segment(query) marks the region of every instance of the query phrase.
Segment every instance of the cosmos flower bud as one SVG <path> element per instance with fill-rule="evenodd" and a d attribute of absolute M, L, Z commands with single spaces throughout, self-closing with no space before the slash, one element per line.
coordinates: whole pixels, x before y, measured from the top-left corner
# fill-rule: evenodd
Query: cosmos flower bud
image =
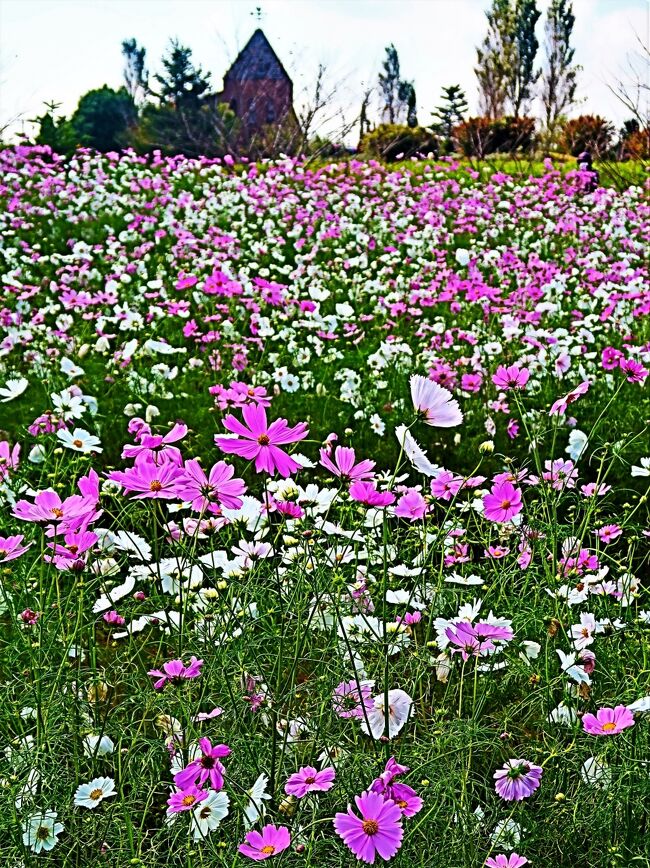
<path fill-rule="evenodd" d="M 481 454 L 491 454 L 494 450 L 494 442 L 491 440 L 486 440 L 481 443 L 478 448 Z"/>

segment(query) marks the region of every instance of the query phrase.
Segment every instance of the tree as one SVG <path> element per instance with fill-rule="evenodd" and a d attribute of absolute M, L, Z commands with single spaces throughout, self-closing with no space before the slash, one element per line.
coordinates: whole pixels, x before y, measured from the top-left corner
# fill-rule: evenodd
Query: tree
<path fill-rule="evenodd" d="M 407 127 L 414 128 L 418 126 L 416 103 L 416 93 L 413 82 L 401 81 L 398 90 L 398 94 L 401 104 L 406 106 L 407 122 Z"/>
<path fill-rule="evenodd" d="M 137 104 L 143 101 L 149 91 L 148 74 L 145 64 L 146 49 L 139 46 L 134 38 L 122 41 L 122 53 L 125 62 L 124 73 L 125 86 L 133 101 Z"/>
<path fill-rule="evenodd" d="M 444 137 L 446 150 L 450 150 L 452 145 L 452 137 L 453 129 L 463 121 L 468 108 L 466 97 L 460 85 L 453 85 L 442 88 L 441 105 L 437 107 L 433 114 L 434 120 L 433 129 Z"/>
<path fill-rule="evenodd" d="M 575 51 L 571 46 L 571 38 L 575 21 L 571 0 L 552 0 L 547 12 L 545 27 L 545 64 L 542 77 L 541 98 L 544 110 L 546 129 L 551 132 L 555 131 L 559 120 L 574 105 L 579 67 L 573 65 Z"/>
<path fill-rule="evenodd" d="M 116 91 L 105 85 L 102 88 L 91 90 L 80 98 L 77 108 L 69 121 L 77 144 L 104 152 L 118 150 L 127 144 L 127 131 L 137 120 L 135 104 L 131 96 L 124 87 Z"/>
<path fill-rule="evenodd" d="M 57 117 L 57 112 L 60 107 L 59 103 L 53 101 L 44 103 L 46 110 L 44 114 L 35 118 L 30 122 L 38 125 L 39 129 L 35 139 L 36 144 L 49 146 L 55 153 L 66 154 L 73 152 L 75 144 L 73 132 L 69 122 L 64 116 Z"/>
<path fill-rule="evenodd" d="M 161 103 L 171 104 L 178 110 L 197 108 L 200 102 L 210 87 L 210 73 L 204 73 L 200 67 L 194 67 L 191 57 L 192 53 L 190 48 L 182 45 L 176 40 L 172 40 L 167 55 L 161 59 L 166 74 L 154 76 L 161 89 L 158 96 Z"/>
<path fill-rule="evenodd" d="M 488 24 L 488 31 L 482 44 L 477 49 L 477 64 L 474 70 L 478 80 L 480 109 L 482 114 L 490 119 L 498 119 L 504 115 L 509 88 L 508 84 L 512 79 L 515 62 L 514 32 L 515 28 L 514 12 L 510 0 L 493 0 L 491 8 L 486 13 Z"/>
<path fill-rule="evenodd" d="M 514 61 L 510 70 L 510 76 L 508 82 L 508 95 L 514 117 L 518 118 L 521 113 L 525 113 L 532 97 L 532 88 L 540 76 L 540 70 L 535 70 L 535 60 L 539 45 L 535 32 L 536 24 L 541 14 L 536 5 L 536 0 L 517 0 L 514 11 L 512 36 L 514 47 L 513 55 Z"/>

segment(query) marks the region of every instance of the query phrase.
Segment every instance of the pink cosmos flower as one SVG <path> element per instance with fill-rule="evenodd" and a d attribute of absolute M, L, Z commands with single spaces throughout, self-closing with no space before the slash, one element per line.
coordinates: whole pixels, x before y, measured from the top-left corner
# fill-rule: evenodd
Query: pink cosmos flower
<path fill-rule="evenodd" d="M 508 857 L 502 854 L 500 854 L 495 857 L 487 857 L 485 864 L 486 868 L 520 868 L 524 865 L 529 863 L 528 859 L 519 855 L 515 852 L 512 852 Z"/>
<path fill-rule="evenodd" d="M 522 759 L 512 759 L 507 761 L 502 769 L 497 770 L 494 774 L 496 791 L 505 801 L 520 801 L 530 796 L 540 786 L 543 769 Z"/>
<path fill-rule="evenodd" d="M 291 842 L 289 830 L 285 827 L 268 824 L 260 832 L 253 830 L 246 835 L 246 843 L 239 845 L 238 851 L 254 861 L 262 861 L 280 853 L 289 847 Z"/>
<path fill-rule="evenodd" d="M 167 802 L 169 806 L 167 810 L 168 815 L 193 810 L 199 802 L 207 798 L 208 792 L 193 785 L 186 789 L 175 792 L 170 795 Z"/>
<path fill-rule="evenodd" d="M 136 458 L 140 456 L 145 456 L 152 460 L 157 459 L 164 454 L 168 459 L 172 458 L 180 464 L 180 451 L 175 447 L 169 445 L 177 442 L 186 436 L 188 429 L 185 424 L 176 423 L 166 435 L 154 435 L 150 433 L 148 428 L 141 428 L 136 438 L 140 441 L 134 445 L 128 444 L 123 447 L 122 458 Z"/>
<path fill-rule="evenodd" d="M 369 506 L 378 507 L 384 507 L 390 505 L 395 501 L 395 495 L 389 491 L 378 491 L 371 482 L 356 481 L 351 484 L 349 491 L 350 497 L 354 500 Z"/>
<path fill-rule="evenodd" d="M 35 522 L 47 522 L 57 527 L 59 532 L 74 530 L 87 523 L 95 513 L 95 504 L 85 497 L 78 495 L 73 495 L 62 501 L 59 495 L 52 490 L 48 489 L 37 493 L 33 504 L 25 500 L 19 500 L 15 505 L 13 512 L 15 516 L 23 520 Z"/>
<path fill-rule="evenodd" d="M 58 569 L 74 569 L 78 571 L 83 570 L 87 560 L 87 554 L 94 546 L 98 540 L 98 536 L 91 531 L 78 530 L 78 531 L 64 533 L 62 541 L 59 537 L 57 543 L 48 543 L 48 548 L 52 550 L 52 555 L 44 554 L 44 561 L 54 563 Z"/>
<path fill-rule="evenodd" d="M 370 791 L 382 794 L 383 798 L 393 800 L 404 816 L 410 818 L 419 812 L 423 805 L 423 801 L 411 787 L 396 780 L 398 776 L 405 774 L 409 771 L 409 767 L 398 764 L 393 756 L 387 762 L 384 772 L 371 784 Z"/>
<path fill-rule="evenodd" d="M 7 441 L 0 441 L 0 480 L 7 478 L 10 471 L 18 468 L 19 464 L 19 458 L 21 449 L 20 444 L 15 444 L 12 450 Z"/>
<path fill-rule="evenodd" d="M 17 558 L 26 552 L 32 544 L 22 545 L 24 536 L 21 534 L 8 537 L 0 537 L 0 563 L 7 562 Z"/>
<path fill-rule="evenodd" d="M 357 681 L 353 679 L 346 682 L 341 682 L 335 689 L 332 696 L 332 704 L 334 712 L 341 718 L 364 718 L 364 707 L 367 714 L 374 706 L 372 695 L 372 689 L 375 681 Z"/>
<path fill-rule="evenodd" d="M 147 674 L 158 679 L 153 685 L 154 689 L 159 690 L 165 687 L 167 683 L 177 685 L 181 684 L 184 680 L 193 679 L 200 676 L 203 660 L 198 660 L 193 654 L 190 661 L 186 667 L 181 659 L 169 661 L 163 664 L 162 670 L 150 670 Z"/>
<path fill-rule="evenodd" d="M 483 497 L 484 515 L 488 520 L 499 523 L 504 523 L 509 521 L 515 516 L 520 513 L 523 508 L 521 493 L 520 489 L 516 488 L 509 482 L 495 484 L 489 493 Z"/>
<path fill-rule="evenodd" d="M 450 471 L 442 470 L 432 481 L 430 486 L 432 495 L 436 498 L 446 501 L 452 500 L 463 486 L 463 478 L 454 474 Z"/>
<path fill-rule="evenodd" d="M 492 377 L 492 381 L 497 387 L 507 391 L 511 389 L 523 389 L 526 385 L 531 374 L 527 368 L 519 368 L 518 364 L 507 367 L 500 365 L 495 373 Z"/>
<path fill-rule="evenodd" d="M 337 813 L 333 821 L 336 832 L 358 859 L 369 864 L 374 864 L 377 854 L 381 859 L 389 860 L 396 854 L 402 843 L 403 833 L 401 811 L 391 799 L 385 800 L 381 793 L 365 792 L 359 796 L 355 796 L 355 802 L 361 817 L 355 814 L 350 804 L 347 813 Z"/>
<path fill-rule="evenodd" d="M 625 373 L 627 382 L 643 384 L 648 375 L 649 371 L 634 359 L 626 359 L 620 361 L 619 365 L 621 370 Z"/>
<path fill-rule="evenodd" d="M 425 515 L 427 511 L 427 504 L 423 496 L 417 490 L 411 489 L 399 498 L 394 511 L 395 516 L 404 518 L 410 521 L 414 521 L 422 519 Z"/>
<path fill-rule="evenodd" d="M 173 460 L 160 460 L 158 464 L 147 455 L 143 454 L 137 457 L 133 466 L 125 471 L 113 471 L 108 474 L 108 478 L 119 483 L 128 492 L 138 492 L 134 499 L 179 499 L 185 479 L 182 467 Z"/>
<path fill-rule="evenodd" d="M 334 452 L 334 461 L 330 458 L 331 452 L 325 449 L 320 449 L 320 464 L 336 476 L 346 481 L 364 481 L 372 479 L 374 475 L 373 470 L 375 466 L 375 462 L 368 459 L 355 463 L 356 459 L 355 450 L 349 447 L 337 446 Z"/>
<path fill-rule="evenodd" d="M 622 533 L 622 528 L 616 524 L 610 524 L 602 527 L 596 532 L 601 542 L 606 544 L 618 538 Z"/>
<path fill-rule="evenodd" d="M 565 396 L 555 401 L 552 406 L 549 412 L 549 416 L 558 415 L 565 415 L 568 406 L 576 401 L 579 397 L 583 395 L 588 391 L 591 384 L 590 381 L 584 381 L 571 391 Z"/>
<path fill-rule="evenodd" d="M 299 769 L 297 773 L 292 774 L 288 779 L 284 789 L 286 793 L 300 799 L 311 792 L 324 792 L 331 789 L 336 776 L 334 768 L 326 768 L 321 771 L 316 770 L 315 767 L 307 766 Z"/>
<path fill-rule="evenodd" d="M 222 507 L 233 509 L 240 509 L 243 502 L 240 496 L 246 492 L 246 486 L 243 480 L 239 478 L 234 478 L 234 468 L 225 462 L 221 461 L 214 465 L 207 476 L 197 459 L 192 459 L 185 462 L 185 477 L 181 482 L 179 496 L 184 500 L 191 501 L 192 509 L 197 512 L 203 512 L 218 513 Z"/>
<path fill-rule="evenodd" d="M 224 783 L 224 767 L 220 760 L 231 754 L 231 749 L 225 744 L 212 745 L 208 738 L 200 738 L 199 745 L 202 755 L 197 759 L 192 761 L 182 770 L 174 775 L 174 784 L 183 791 L 193 784 L 201 786 L 209 782 L 209 788 L 216 791 L 222 790 Z"/>
<path fill-rule="evenodd" d="M 231 415 L 226 416 L 223 421 L 224 427 L 235 436 L 215 436 L 215 442 L 223 452 L 235 454 L 249 460 L 255 459 L 255 465 L 257 472 L 265 471 L 271 475 L 277 470 L 280 475 L 286 477 L 300 469 L 301 465 L 279 446 L 302 440 L 308 433 L 307 424 L 300 423 L 293 427 L 289 427 L 286 419 L 280 418 L 268 425 L 264 406 L 251 404 L 243 407 L 242 412 L 245 425 Z"/>
<path fill-rule="evenodd" d="M 462 423 L 463 415 L 457 402 L 449 391 L 434 381 L 420 375 L 413 375 L 410 379 L 411 397 L 416 411 L 424 423 L 436 427 L 453 427 Z"/>
<path fill-rule="evenodd" d="M 470 656 L 478 657 L 484 652 L 495 648 L 493 640 L 500 641 L 510 641 L 514 634 L 510 628 L 502 627 L 484 622 L 479 622 L 475 625 L 465 621 L 461 621 L 445 629 L 445 634 L 450 643 L 455 646 L 450 649 L 452 653 L 460 653 L 464 661 L 468 660 Z"/>
<path fill-rule="evenodd" d="M 634 726 L 635 721 L 633 715 L 626 706 L 618 705 L 614 708 L 606 707 L 598 710 L 595 715 L 588 713 L 583 716 L 582 720 L 585 731 L 591 735 L 602 736 L 609 736 L 617 734 L 627 728 Z"/>

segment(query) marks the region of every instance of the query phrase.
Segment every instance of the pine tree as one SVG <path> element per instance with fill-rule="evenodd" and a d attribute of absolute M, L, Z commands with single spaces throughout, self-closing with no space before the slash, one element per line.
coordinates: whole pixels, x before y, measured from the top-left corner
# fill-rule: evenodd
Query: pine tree
<path fill-rule="evenodd" d="M 418 124 L 416 102 L 416 92 L 412 82 L 405 81 L 401 81 L 399 87 L 398 93 L 401 104 L 406 106 L 407 124 L 410 128 L 416 128 Z"/>
<path fill-rule="evenodd" d="M 434 120 L 433 129 L 444 137 L 446 151 L 450 150 L 452 143 L 452 133 L 455 126 L 463 121 L 468 108 L 466 97 L 460 85 L 453 85 L 442 88 L 442 101 L 433 114 Z"/>
<path fill-rule="evenodd" d="M 532 88 L 540 76 L 540 70 L 535 70 L 535 60 L 539 46 L 535 33 L 536 24 L 541 14 L 536 5 L 536 0 L 517 0 L 514 11 L 514 24 L 512 32 L 514 48 L 514 58 L 508 83 L 508 95 L 513 115 L 517 119 L 522 112 L 525 114 L 532 97 Z"/>
<path fill-rule="evenodd" d="M 166 74 L 154 76 L 161 88 L 158 97 L 162 104 L 170 104 L 178 110 L 198 108 L 202 97 L 206 94 L 210 86 L 209 79 L 211 73 L 204 73 L 200 67 L 194 67 L 191 57 L 192 53 L 190 48 L 182 45 L 176 40 L 172 40 L 167 56 L 163 57 L 162 62 Z"/>
<path fill-rule="evenodd" d="M 580 68 L 573 64 L 575 52 L 570 43 L 575 21 L 571 0 L 552 0 L 547 12 L 545 27 L 545 67 L 543 72 L 541 97 L 544 108 L 546 127 L 549 132 L 555 131 L 559 120 L 576 102 L 577 75 Z"/>

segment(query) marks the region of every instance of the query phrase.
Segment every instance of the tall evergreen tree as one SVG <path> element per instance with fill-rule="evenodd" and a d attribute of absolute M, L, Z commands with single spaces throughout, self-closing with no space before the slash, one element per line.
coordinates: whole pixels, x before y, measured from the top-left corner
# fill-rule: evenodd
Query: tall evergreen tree
<path fill-rule="evenodd" d="M 508 83 L 508 95 L 513 116 L 517 118 L 528 109 L 532 95 L 532 88 L 540 76 L 540 70 L 535 70 L 535 61 L 539 45 L 535 32 L 536 24 L 541 14 L 536 5 L 536 0 L 516 0 L 514 11 L 512 36 L 513 40 L 513 62 Z"/>
<path fill-rule="evenodd" d="M 204 73 L 200 67 L 195 67 L 192 61 L 192 52 L 190 48 L 182 45 L 176 40 L 172 40 L 167 55 L 161 59 L 165 71 L 164 75 L 155 75 L 156 80 L 160 86 L 158 97 L 161 103 L 171 105 L 178 110 L 198 108 L 200 102 L 210 87 L 210 73 Z"/>
<path fill-rule="evenodd" d="M 393 125 L 398 120 L 402 102 L 400 98 L 400 64 L 397 50 L 393 44 L 385 48 L 386 56 L 382 66 L 384 72 L 379 74 L 379 86 L 382 98 L 382 117 Z"/>
<path fill-rule="evenodd" d="M 545 27 L 545 65 L 543 70 L 541 99 L 544 107 L 545 121 L 547 130 L 553 132 L 556 128 L 559 120 L 575 103 L 579 67 L 573 64 L 575 51 L 571 46 L 571 38 L 575 21 L 571 0 L 552 0 L 547 12 Z"/>
<path fill-rule="evenodd" d="M 514 40 L 515 18 L 511 0 L 492 0 L 492 6 L 486 13 L 488 24 L 487 33 L 482 43 L 477 49 L 477 63 L 475 70 L 478 82 L 480 112 L 489 119 L 498 119 L 504 115 L 509 89 L 508 84 L 512 79 L 514 66 L 516 61 Z"/>
<path fill-rule="evenodd" d="M 126 146 L 128 129 L 136 122 L 137 116 L 134 101 L 124 87 L 116 91 L 105 85 L 102 88 L 91 90 L 80 98 L 77 108 L 70 119 L 70 124 L 77 144 L 104 152 L 118 150 Z"/>
<path fill-rule="evenodd" d="M 124 78 L 126 89 L 135 103 L 141 102 L 149 92 L 148 75 L 145 62 L 146 48 L 138 46 L 136 39 L 132 38 L 122 42 L 122 54 L 125 62 L 124 73 Z"/>
<path fill-rule="evenodd" d="M 406 106 L 406 119 L 407 125 L 411 128 L 416 128 L 418 124 L 416 102 L 416 92 L 412 82 L 405 81 L 401 81 L 399 88 L 399 96 L 401 104 Z"/>
<path fill-rule="evenodd" d="M 434 120 L 433 126 L 435 131 L 442 135 L 445 141 L 446 149 L 450 148 L 453 129 L 458 124 L 463 121 L 468 108 L 466 97 L 460 85 L 453 85 L 442 88 L 441 105 L 437 107 L 433 114 Z"/>

